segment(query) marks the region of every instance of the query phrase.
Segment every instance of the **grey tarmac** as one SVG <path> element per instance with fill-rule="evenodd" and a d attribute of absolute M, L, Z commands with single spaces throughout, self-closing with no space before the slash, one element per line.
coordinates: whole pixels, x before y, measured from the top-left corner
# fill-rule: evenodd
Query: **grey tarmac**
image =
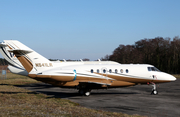
<path fill-rule="evenodd" d="M 131 87 L 118 88 L 114 89 L 100 90 L 92 90 L 91 94 L 89 97 L 83 96 L 78 95 L 78 90 L 74 89 L 68 89 L 64 88 L 54 87 L 51 85 L 43 83 L 32 84 L 28 85 L 19 85 L 18 87 L 24 88 L 38 93 L 42 93 L 55 98 L 62 98 L 71 100 L 71 101 L 79 103 L 82 106 L 89 108 L 103 110 L 115 112 L 120 112 L 132 115 L 132 114 L 136 114 L 149 116 L 158 117 L 180 117 L 180 79 L 178 79 L 174 82 L 166 83 L 159 84 L 157 85 L 158 95 L 151 95 L 152 86 L 150 85 L 138 85 Z"/>

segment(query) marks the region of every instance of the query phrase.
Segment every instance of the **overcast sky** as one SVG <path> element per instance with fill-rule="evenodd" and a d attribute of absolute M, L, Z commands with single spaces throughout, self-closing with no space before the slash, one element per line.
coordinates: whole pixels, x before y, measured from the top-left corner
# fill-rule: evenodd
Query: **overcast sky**
<path fill-rule="evenodd" d="M 159 36 L 164 38 L 168 37 L 172 38 L 180 35 L 180 0 L 88 0 L 19 0 L 0 0 L 0 37 L 1 41 L 11 39 L 18 40 L 49 59 L 78 59 L 89 58 L 91 61 L 103 57 L 107 54 L 112 54 L 113 50 L 121 44 L 127 45 L 128 44 L 132 45 L 135 42 L 141 39 L 148 38 L 154 38 Z"/>

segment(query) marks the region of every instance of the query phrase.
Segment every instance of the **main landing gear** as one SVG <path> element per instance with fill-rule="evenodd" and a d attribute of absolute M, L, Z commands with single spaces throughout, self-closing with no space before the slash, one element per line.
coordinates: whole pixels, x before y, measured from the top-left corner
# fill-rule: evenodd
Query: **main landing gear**
<path fill-rule="evenodd" d="M 90 96 L 91 92 L 91 90 L 89 89 L 79 89 L 79 94 L 82 95 L 86 96 Z"/>
<path fill-rule="evenodd" d="M 151 81 L 152 86 L 153 86 L 151 94 L 153 95 L 157 95 L 158 93 L 157 89 L 156 88 L 156 84 L 152 82 Z"/>

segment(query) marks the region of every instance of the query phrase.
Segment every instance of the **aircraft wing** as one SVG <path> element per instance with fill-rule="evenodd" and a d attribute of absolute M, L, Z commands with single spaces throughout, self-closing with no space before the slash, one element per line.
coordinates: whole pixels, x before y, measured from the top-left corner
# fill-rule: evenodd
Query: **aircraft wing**
<path fill-rule="evenodd" d="M 112 84 L 108 83 L 96 82 L 89 81 L 87 82 L 79 82 L 79 87 L 82 88 L 96 89 L 99 88 L 106 88 Z"/>
<path fill-rule="evenodd" d="M 91 81 L 87 82 L 86 83 L 89 83 L 89 84 L 99 84 L 99 85 L 112 85 L 110 83 L 102 83 L 102 82 L 91 82 Z M 82 83 L 82 82 L 79 82 Z M 85 83 L 85 82 L 84 83 Z"/>

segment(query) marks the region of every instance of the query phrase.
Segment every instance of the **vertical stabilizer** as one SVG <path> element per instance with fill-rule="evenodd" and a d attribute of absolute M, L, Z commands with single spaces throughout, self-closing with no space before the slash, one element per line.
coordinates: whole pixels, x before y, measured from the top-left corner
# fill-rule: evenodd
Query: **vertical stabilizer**
<path fill-rule="evenodd" d="M 33 72 L 38 73 L 47 69 L 49 69 L 49 67 L 53 67 L 53 63 L 47 59 L 31 49 L 20 42 L 16 40 L 6 40 L 4 41 L 11 50 L 10 51 L 11 53 L 12 51 L 21 63 L 28 73 Z"/>
<path fill-rule="evenodd" d="M 19 61 L 17 59 L 13 53 L 9 52 L 11 49 L 5 44 L 7 43 L 0 43 L 0 52 L 2 55 L 7 61 L 11 66 L 15 66 L 21 69 L 23 69 L 23 67 Z"/>

